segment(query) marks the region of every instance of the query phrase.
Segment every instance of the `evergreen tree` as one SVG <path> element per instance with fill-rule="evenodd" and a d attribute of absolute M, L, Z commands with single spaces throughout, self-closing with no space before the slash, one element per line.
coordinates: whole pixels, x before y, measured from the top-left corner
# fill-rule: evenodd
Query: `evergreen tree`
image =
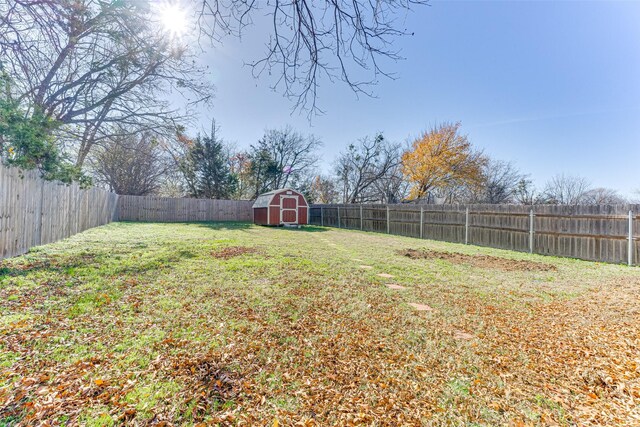
<path fill-rule="evenodd" d="M 191 144 L 185 156 L 181 161 L 180 168 L 187 182 L 190 196 L 198 198 L 223 199 L 231 197 L 235 191 L 237 180 L 235 176 L 230 173 L 229 156 L 223 141 L 217 137 L 218 128 L 213 122 L 211 135 L 198 136 Z"/>

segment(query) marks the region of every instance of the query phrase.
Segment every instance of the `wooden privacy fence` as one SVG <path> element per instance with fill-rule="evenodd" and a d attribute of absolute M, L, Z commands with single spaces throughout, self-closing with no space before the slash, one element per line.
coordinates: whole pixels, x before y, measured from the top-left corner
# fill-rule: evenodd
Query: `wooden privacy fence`
<path fill-rule="evenodd" d="M 146 196 L 119 196 L 118 204 L 119 220 L 124 221 L 163 222 L 219 221 L 252 221 L 252 201 L 176 198 L 169 198 Z"/>
<path fill-rule="evenodd" d="M 31 247 L 57 241 L 87 229 L 108 223 L 117 219 L 117 195 L 101 189 L 81 189 L 77 184 L 69 185 L 41 179 L 36 171 L 22 171 L 16 168 L 8 168 L 0 164 L 0 259 L 14 256 L 27 252 Z"/>
<path fill-rule="evenodd" d="M 310 211 L 310 224 L 379 232 L 414 237 L 549 255 L 578 258 L 586 260 L 640 265 L 640 205 L 557 206 L 553 205 L 524 206 L 516 205 L 350 205 L 312 205 Z"/>
<path fill-rule="evenodd" d="M 252 221 L 252 202 L 246 201 L 166 198 L 139 196 L 120 196 L 98 188 L 82 189 L 76 184 L 68 185 L 62 183 L 43 180 L 36 171 L 25 171 L 15 168 L 9 168 L 0 164 L 0 260 L 25 253 L 32 247 L 54 242 L 91 228 L 119 220 L 169 222 L 214 221 Z"/>

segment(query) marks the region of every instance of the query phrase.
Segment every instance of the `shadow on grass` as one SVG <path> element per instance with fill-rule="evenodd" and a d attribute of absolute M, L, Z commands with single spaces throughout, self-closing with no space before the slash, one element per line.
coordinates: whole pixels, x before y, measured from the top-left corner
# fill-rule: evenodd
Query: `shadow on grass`
<path fill-rule="evenodd" d="M 249 222 L 199 222 L 195 223 L 183 223 L 185 224 L 189 224 L 207 228 L 215 230 L 244 230 L 253 227 L 253 224 Z"/>
<path fill-rule="evenodd" d="M 299 228 L 291 227 L 281 227 L 284 229 L 288 231 L 297 232 L 325 232 L 329 231 L 327 228 L 323 227 L 316 226 L 310 225 L 304 225 Z"/>
<path fill-rule="evenodd" d="M 92 274 L 98 271 L 104 275 L 142 274 L 148 271 L 168 268 L 184 259 L 191 259 L 197 257 L 197 254 L 186 248 L 171 247 L 168 251 L 157 248 L 148 249 L 148 245 L 139 242 L 134 243 L 123 251 L 117 253 L 109 252 L 99 252 L 89 253 L 73 254 L 65 256 L 52 256 L 48 255 L 22 258 L 18 262 L 0 261 L 0 282 L 9 277 L 25 276 L 35 273 L 60 274 L 71 277 L 78 276 L 80 269 L 89 269 L 82 274 Z M 138 258 L 131 259 L 132 255 Z"/>
<path fill-rule="evenodd" d="M 0 261 L 0 282 L 4 279 L 10 277 L 26 276 L 27 275 L 36 272 L 44 271 L 54 273 L 63 273 L 69 269 L 80 267 L 80 264 L 76 262 L 60 263 L 55 262 L 53 263 L 47 259 L 43 261 L 39 260 L 34 262 L 27 262 L 15 265 L 11 265 L 8 263 L 4 263 Z"/>
<path fill-rule="evenodd" d="M 176 222 L 132 221 L 119 221 L 118 224 L 128 225 L 149 224 L 159 224 L 171 226 L 172 225 L 193 225 L 216 230 L 239 230 L 251 228 L 254 225 L 250 222 L 220 221 L 186 221 Z"/>
<path fill-rule="evenodd" d="M 0 282 L 4 279 L 10 277 L 26 276 L 30 274 L 42 272 L 53 274 L 61 274 L 69 276 L 76 276 L 76 270 L 91 265 L 98 265 L 104 262 L 105 259 L 109 258 L 110 254 L 86 253 L 75 254 L 63 257 L 46 254 L 38 254 L 34 256 L 32 253 L 28 253 L 19 260 L 12 262 L 8 259 L 0 262 Z"/>
<path fill-rule="evenodd" d="M 264 227 L 277 229 L 281 229 L 294 232 L 324 232 L 329 230 L 327 228 L 323 227 L 308 225 L 301 226 L 300 228 L 295 227 L 275 226 L 265 226 L 257 225 L 247 222 L 198 222 L 196 223 L 183 223 L 186 224 L 193 224 L 215 230 L 243 230 L 255 227 Z"/>

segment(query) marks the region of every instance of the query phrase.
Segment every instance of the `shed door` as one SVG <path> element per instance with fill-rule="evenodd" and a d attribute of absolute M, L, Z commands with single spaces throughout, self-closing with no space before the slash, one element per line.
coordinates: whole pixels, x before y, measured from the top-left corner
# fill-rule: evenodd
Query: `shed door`
<path fill-rule="evenodd" d="M 281 196 L 281 223 L 286 224 L 297 224 L 298 216 L 298 196 Z"/>

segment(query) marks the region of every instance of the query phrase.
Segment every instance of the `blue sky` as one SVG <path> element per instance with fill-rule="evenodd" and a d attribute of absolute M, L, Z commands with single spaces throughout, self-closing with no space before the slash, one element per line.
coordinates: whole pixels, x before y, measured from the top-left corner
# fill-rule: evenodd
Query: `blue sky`
<path fill-rule="evenodd" d="M 318 136 L 324 143 L 322 168 L 328 172 L 335 155 L 347 145 L 361 137 L 381 131 L 390 139 L 404 142 L 440 121 L 460 121 L 473 144 L 493 157 L 513 162 L 539 185 L 557 173 L 585 176 L 595 185 L 615 188 L 629 196 L 640 184 L 640 2 L 582 1 L 433 1 L 431 6 L 417 9 L 402 19 L 407 29 L 416 35 L 397 40 L 395 45 L 406 59 L 392 64 L 387 68 L 397 74 L 397 80 L 382 80 L 374 90 L 377 98 L 357 97 L 344 84 L 323 82 L 318 103 L 327 113 L 309 120 L 305 114 L 291 113 L 292 102 L 270 88 L 271 80 L 267 75 L 257 81 L 243 63 L 260 57 L 268 30 L 259 23 L 247 32 L 241 41 L 231 39 L 205 54 L 217 92 L 212 107 L 204 110 L 200 119 L 204 125 L 214 116 L 221 127 L 222 137 L 246 148 L 263 134 L 264 129 L 291 125 L 300 131 Z"/>

